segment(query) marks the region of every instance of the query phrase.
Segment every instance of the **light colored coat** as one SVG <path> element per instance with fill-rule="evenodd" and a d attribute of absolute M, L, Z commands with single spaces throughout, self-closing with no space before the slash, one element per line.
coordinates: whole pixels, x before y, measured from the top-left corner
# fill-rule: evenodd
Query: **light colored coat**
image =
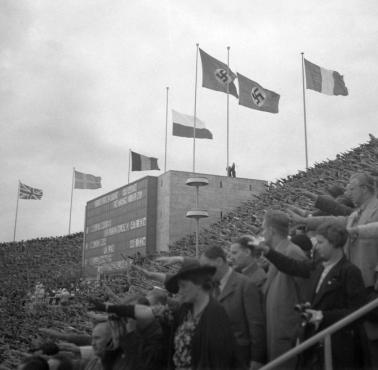
<path fill-rule="evenodd" d="M 299 314 L 294 310 L 294 306 L 299 303 L 307 302 L 308 294 L 306 290 L 308 283 L 305 279 L 296 278 L 281 272 L 273 265 L 269 265 L 267 280 L 264 289 L 266 301 L 267 339 L 268 360 L 270 361 L 291 349 L 295 344 L 301 319 Z M 284 240 L 274 249 L 289 257 L 299 260 L 306 260 L 305 254 L 299 247 L 288 240 Z M 295 368 L 295 359 L 290 363 L 285 363 L 282 368 Z"/>

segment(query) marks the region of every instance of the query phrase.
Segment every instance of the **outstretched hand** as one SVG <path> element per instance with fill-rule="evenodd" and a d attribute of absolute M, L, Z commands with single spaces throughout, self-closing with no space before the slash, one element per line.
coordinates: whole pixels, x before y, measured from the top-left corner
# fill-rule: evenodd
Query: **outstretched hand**
<path fill-rule="evenodd" d="M 317 199 L 318 195 L 307 190 L 303 190 L 305 189 L 301 190 L 302 195 L 303 195 L 309 198 L 310 199 L 315 201 Z"/>
<path fill-rule="evenodd" d="M 130 266 L 132 267 L 132 268 L 140 272 L 146 276 L 147 277 L 151 277 L 151 272 L 146 269 L 141 267 L 141 266 L 134 264 Z"/>
<path fill-rule="evenodd" d="M 305 210 L 290 204 L 288 204 L 287 207 L 287 209 L 293 212 L 302 217 L 306 217 L 308 215 L 308 211 Z"/>
<path fill-rule="evenodd" d="M 60 351 L 71 352 L 76 353 L 80 353 L 80 347 L 72 343 L 66 342 L 59 342 L 58 345 Z"/>
<path fill-rule="evenodd" d="M 88 297 L 87 300 L 89 304 L 88 306 L 88 310 L 91 311 L 106 311 L 106 304 L 98 299 L 92 297 Z"/>
<path fill-rule="evenodd" d="M 43 334 L 50 337 L 54 338 L 58 338 L 60 339 L 65 337 L 65 334 L 60 332 L 57 330 L 49 328 L 39 328 L 38 331 Z"/>
<path fill-rule="evenodd" d="M 270 248 L 261 238 L 251 237 L 251 241 L 247 243 L 249 244 L 248 245 L 253 247 L 255 251 L 260 252 L 261 252 L 264 254 L 266 254 L 269 250 Z"/>
<path fill-rule="evenodd" d="M 290 222 L 293 224 L 300 224 L 305 222 L 305 217 L 300 216 L 296 213 L 289 209 L 286 210 L 286 211 L 290 219 Z"/>
<path fill-rule="evenodd" d="M 165 257 L 160 257 L 156 258 L 157 263 L 158 262 L 160 262 L 164 265 L 162 266 L 169 266 L 173 265 L 177 263 L 182 263 L 183 261 L 183 257 L 181 256 L 167 256 Z"/>

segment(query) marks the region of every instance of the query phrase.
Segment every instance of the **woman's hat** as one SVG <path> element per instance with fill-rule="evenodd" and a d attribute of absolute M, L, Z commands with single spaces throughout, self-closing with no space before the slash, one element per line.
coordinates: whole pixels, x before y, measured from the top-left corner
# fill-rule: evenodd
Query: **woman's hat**
<path fill-rule="evenodd" d="M 176 274 L 168 278 L 165 283 L 165 288 L 171 293 L 175 294 L 179 291 L 178 282 L 180 280 L 185 280 L 186 275 L 190 275 L 192 276 L 196 274 L 203 275 L 207 275 L 211 276 L 215 274 L 216 270 L 216 267 L 208 265 L 201 265 L 197 259 L 193 258 L 185 258 L 183 263 L 181 267 Z"/>

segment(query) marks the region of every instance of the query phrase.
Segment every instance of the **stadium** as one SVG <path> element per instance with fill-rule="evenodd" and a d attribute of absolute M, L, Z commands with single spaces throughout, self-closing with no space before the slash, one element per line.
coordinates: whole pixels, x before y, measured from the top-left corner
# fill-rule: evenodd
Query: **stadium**
<path fill-rule="evenodd" d="M 335 0 L 328 2 L 294 0 L 271 2 L 242 0 L 109 2 L 104 0 L 27 1 L 0 0 L 0 97 L 2 198 L 0 248 L 0 370 L 285 370 L 378 369 L 378 137 L 376 130 L 378 3 L 373 0 Z"/>

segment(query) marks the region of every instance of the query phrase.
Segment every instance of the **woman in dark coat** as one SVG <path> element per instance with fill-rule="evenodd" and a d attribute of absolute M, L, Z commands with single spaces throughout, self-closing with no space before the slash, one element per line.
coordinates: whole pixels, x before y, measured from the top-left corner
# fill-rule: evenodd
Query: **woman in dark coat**
<path fill-rule="evenodd" d="M 304 334 L 305 339 L 333 324 L 351 313 L 366 303 L 366 293 L 360 269 L 348 261 L 344 255 L 343 249 L 348 237 L 346 229 L 338 224 L 328 222 L 319 226 L 316 231 L 317 245 L 317 250 L 323 262 L 316 265 L 309 261 L 302 261 L 294 260 L 264 246 L 259 246 L 267 259 L 283 272 L 292 275 L 311 279 L 311 296 L 310 300 L 311 308 L 304 310 L 308 315 L 307 323 Z M 362 368 L 361 343 L 359 335 L 361 329 L 358 323 L 353 323 L 331 336 L 333 369 L 357 369 Z M 319 346 L 315 346 L 305 352 L 300 361 L 299 369 L 323 369 L 323 349 Z"/>
<path fill-rule="evenodd" d="M 178 272 L 167 280 L 165 284 L 168 291 L 172 293 L 178 293 L 180 300 L 179 306 L 174 309 L 166 307 L 164 309 L 137 305 L 112 305 L 95 302 L 94 309 L 102 310 L 122 316 L 134 318 L 139 322 L 147 322 L 158 318 L 167 330 L 163 330 L 168 337 L 169 345 L 169 368 L 174 369 L 213 370 L 239 369 L 235 353 L 235 340 L 229 320 L 223 307 L 211 297 L 212 282 L 211 278 L 215 271 L 215 267 L 209 266 L 201 266 L 197 260 L 187 259 Z"/>

